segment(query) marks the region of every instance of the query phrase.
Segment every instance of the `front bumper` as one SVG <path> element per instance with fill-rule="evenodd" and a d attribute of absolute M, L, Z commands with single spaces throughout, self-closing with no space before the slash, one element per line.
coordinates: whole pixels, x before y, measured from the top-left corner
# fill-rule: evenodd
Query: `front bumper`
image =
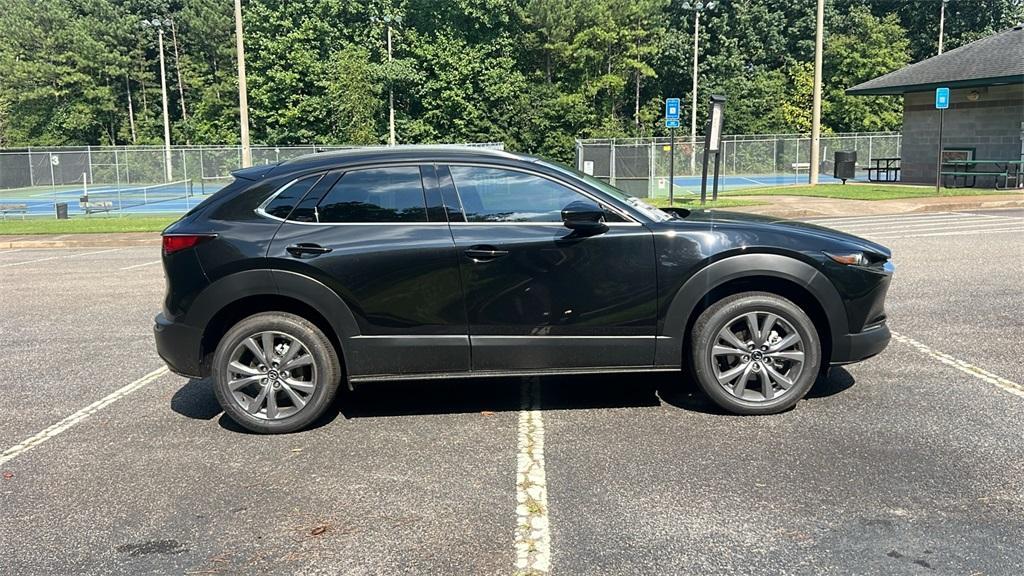
<path fill-rule="evenodd" d="M 170 321 L 162 313 L 155 316 L 154 335 L 158 354 L 164 361 L 171 371 L 182 376 L 193 378 L 202 378 L 201 357 L 201 347 L 202 331 L 193 327 Z"/>
<path fill-rule="evenodd" d="M 891 338 L 891 334 L 887 325 L 883 322 L 858 333 L 845 335 L 840 342 L 836 342 L 833 347 L 833 353 L 829 364 L 836 365 L 854 363 L 877 355 L 885 349 Z"/>

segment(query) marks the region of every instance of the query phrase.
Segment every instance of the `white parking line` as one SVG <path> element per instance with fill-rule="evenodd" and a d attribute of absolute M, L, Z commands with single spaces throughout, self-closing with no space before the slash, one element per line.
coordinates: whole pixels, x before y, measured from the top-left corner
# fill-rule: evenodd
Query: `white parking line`
<path fill-rule="evenodd" d="M 1024 229 L 1020 226 L 1009 228 L 982 229 L 962 231 L 916 234 L 892 235 L 868 235 L 872 238 L 879 239 L 899 239 L 946 236 L 953 236 L 979 234 L 1004 233 L 1010 233 L 1015 232 L 1020 234 Z"/>
<path fill-rule="evenodd" d="M 1016 223 L 1024 223 L 1024 220 L 1005 218 L 1007 219 L 994 221 L 995 220 L 984 218 L 959 218 L 939 221 L 906 221 L 886 223 L 859 224 L 845 225 L 837 225 L 834 227 L 844 230 L 848 230 L 855 231 L 867 229 L 881 229 L 885 230 L 898 229 L 927 228 L 959 226 L 963 227 L 968 226 L 982 226 L 1005 225 Z"/>
<path fill-rule="evenodd" d="M 895 332 L 891 332 L 893 338 L 898 341 L 910 345 L 918 351 L 943 363 L 949 365 L 1014 395 L 1024 398 L 1024 386 L 1004 378 L 949 355 L 932 349 L 926 345 L 913 339 Z"/>
<path fill-rule="evenodd" d="M 1001 223 L 984 223 L 950 224 L 939 223 L 909 227 L 898 226 L 888 227 L 878 227 L 858 230 L 844 227 L 839 229 L 843 231 L 859 235 L 872 234 L 914 234 L 938 231 L 975 230 L 988 230 L 997 228 L 1004 228 L 1010 226 L 1017 226 L 1018 229 L 1024 230 L 1024 222 L 1019 223 L 1007 222 Z"/>
<path fill-rule="evenodd" d="M 120 270 L 129 270 L 142 267 L 161 263 L 163 260 L 155 260 L 157 261 L 145 262 L 147 263 L 138 264 L 120 268 Z"/>
<path fill-rule="evenodd" d="M 539 575 L 549 573 L 551 564 L 550 535 L 544 455 L 544 434 L 542 414 L 539 408 L 540 392 L 538 377 L 523 378 L 521 393 L 521 409 L 519 417 L 516 487 L 517 504 L 516 511 L 517 523 L 514 540 L 516 555 L 516 574 Z"/>
<path fill-rule="evenodd" d="M 8 250 L 0 250 L 0 255 L 7 254 L 24 251 L 23 250 L 25 249 L 10 249 Z"/>
<path fill-rule="evenodd" d="M 161 367 L 87 406 L 45 429 L 0 453 L 0 466 L 5 463 L 75 426 L 97 412 L 168 373 L 168 367 Z"/>
<path fill-rule="evenodd" d="M 35 263 L 57 259 L 98 254 L 107 253 L 115 251 L 123 250 L 126 248 L 115 248 L 113 249 L 109 249 L 91 252 L 70 254 L 49 257 L 25 261 L 4 264 L 0 264 L 0 268 L 3 268 Z"/>
<path fill-rule="evenodd" d="M 935 213 L 920 213 L 880 215 L 853 217 L 838 217 L 810 219 L 809 222 L 816 223 L 830 223 L 834 224 L 860 222 L 858 223 L 865 223 L 875 222 L 882 223 L 897 220 L 908 220 L 954 218 L 959 216 L 959 213 L 945 212 L 939 212 Z"/>

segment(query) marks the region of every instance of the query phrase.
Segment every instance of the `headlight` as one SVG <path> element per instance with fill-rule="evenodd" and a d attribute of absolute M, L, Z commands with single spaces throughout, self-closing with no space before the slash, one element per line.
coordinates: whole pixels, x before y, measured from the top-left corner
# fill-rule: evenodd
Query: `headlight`
<path fill-rule="evenodd" d="M 866 266 L 869 265 L 869 259 L 863 252 L 841 253 L 838 254 L 834 253 L 825 252 L 826 255 L 834 261 L 841 264 L 846 265 Z"/>

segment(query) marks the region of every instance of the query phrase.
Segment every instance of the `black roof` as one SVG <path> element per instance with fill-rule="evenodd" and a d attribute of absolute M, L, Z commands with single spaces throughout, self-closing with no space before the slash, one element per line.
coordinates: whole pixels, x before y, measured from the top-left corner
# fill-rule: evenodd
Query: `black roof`
<path fill-rule="evenodd" d="M 527 160 L 527 157 L 497 149 L 478 147 L 447 145 L 402 145 L 404 146 L 358 148 L 310 154 L 305 155 L 283 162 L 282 165 L 295 169 L 301 169 L 342 164 L 353 164 L 400 161 L 436 161 L 486 159 Z"/>
<path fill-rule="evenodd" d="M 909 92 L 928 91 L 941 86 L 956 88 L 1024 83 L 1024 26 L 1019 24 L 1015 27 L 905 67 L 847 89 L 846 93 L 856 95 L 901 94 Z"/>

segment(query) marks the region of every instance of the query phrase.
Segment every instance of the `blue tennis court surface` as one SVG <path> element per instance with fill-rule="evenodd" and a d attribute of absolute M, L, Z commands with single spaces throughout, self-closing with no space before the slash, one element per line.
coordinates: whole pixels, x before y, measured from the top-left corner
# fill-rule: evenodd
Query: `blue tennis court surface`
<path fill-rule="evenodd" d="M 191 182 L 184 181 L 173 183 L 131 187 L 121 187 L 98 184 L 87 187 L 59 187 L 55 189 L 37 188 L 0 191 L 0 204 L 25 204 L 29 216 L 54 215 L 56 203 L 67 203 L 69 215 L 86 214 L 86 206 L 94 215 L 123 213 L 138 214 L 178 214 L 186 212 L 214 193 L 218 187 L 206 185 L 201 192 Z M 87 192 L 87 203 L 83 202 Z"/>
<path fill-rule="evenodd" d="M 807 173 L 795 174 L 742 175 L 723 175 L 719 177 L 719 191 L 744 188 L 769 187 L 802 184 L 807 184 L 809 178 Z M 701 176 L 678 176 L 674 178 L 674 184 L 677 191 L 692 192 L 699 193 L 701 185 Z M 827 174 L 819 174 L 819 183 L 840 183 L 841 181 Z M 709 173 L 708 180 L 708 190 L 712 190 L 713 182 L 712 177 Z"/>

